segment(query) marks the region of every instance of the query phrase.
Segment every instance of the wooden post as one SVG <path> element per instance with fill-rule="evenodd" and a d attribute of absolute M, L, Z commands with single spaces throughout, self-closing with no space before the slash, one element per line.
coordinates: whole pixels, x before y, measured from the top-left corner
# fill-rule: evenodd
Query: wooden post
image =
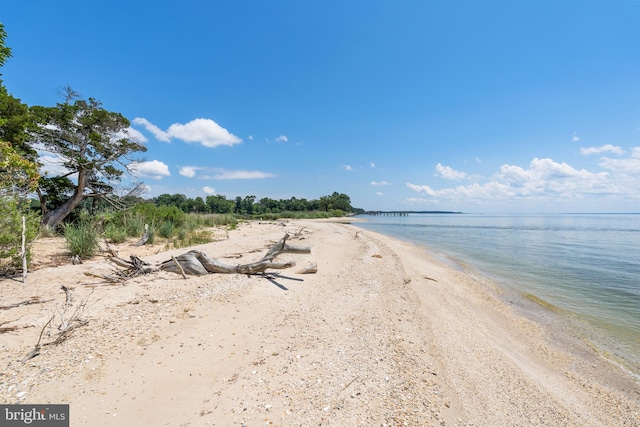
<path fill-rule="evenodd" d="M 22 278 L 22 283 L 26 283 L 27 271 L 27 263 L 26 240 L 26 218 L 24 215 L 22 218 L 22 263 L 23 267 Z"/>

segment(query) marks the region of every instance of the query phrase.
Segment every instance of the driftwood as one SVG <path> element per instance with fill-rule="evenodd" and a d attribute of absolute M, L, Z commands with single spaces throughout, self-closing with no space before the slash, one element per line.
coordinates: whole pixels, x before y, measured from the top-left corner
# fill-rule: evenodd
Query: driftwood
<path fill-rule="evenodd" d="M 222 262 L 219 259 L 211 258 L 201 251 L 193 250 L 163 262 L 159 265 L 160 270 L 189 275 L 203 275 L 212 273 L 243 274 L 259 274 L 264 273 L 266 269 L 282 269 L 294 266 L 295 262 L 278 263 L 273 260 L 282 253 L 306 254 L 310 253 L 310 248 L 305 246 L 292 245 L 285 243 L 289 236 L 287 233 L 281 240 L 272 246 L 262 259 L 253 263 L 233 265 Z"/>
<path fill-rule="evenodd" d="M 22 242 L 21 249 L 22 249 L 21 254 L 23 270 L 22 273 L 22 283 L 26 283 L 27 273 L 27 262 L 26 239 L 26 218 L 24 215 L 22 218 L 22 227 L 21 244 Z"/>
<path fill-rule="evenodd" d="M 91 273 L 84 273 L 90 276 L 99 277 L 112 282 L 119 282 L 121 283 L 128 279 L 141 275 L 148 274 L 158 270 L 149 266 L 151 265 L 134 255 L 130 255 L 130 260 L 128 261 L 118 257 L 110 257 L 106 260 L 123 269 L 117 270 L 114 275 L 99 275 Z"/>
<path fill-rule="evenodd" d="M 145 224 L 145 231 L 143 235 L 135 245 L 136 246 L 140 246 L 145 245 L 149 238 L 149 225 L 147 224 Z"/>
<path fill-rule="evenodd" d="M 184 279 L 187 279 L 186 275 L 182 267 L 175 257 L 173 256 L 171 256 L 173 262 L 174 262 L 181 274 Z"/>
<path fill-rule="evenodd" d="M 82 317 L 87 306 L 88 300 L 93 293 L 93 291 L 87 296 L 81 300 L 74 308 L 73 299 L 73 289 L 62 285 L 61 288 L 65 294 L 65 304 L 60 308 L 56 308 L 56 312 L 47 322 L 42 328 L 37 342 L 34 347 L 21 361 L 23 363 L 39 355 L 42 347 L 48 345 L 57 345 L 67 340 L 75 329 L 89 323 Z M 57 327 L 58 332 L 55 340 L 41 345 L 42 338 L 45 330 L 56 318 L 59 318 L 60 323 Z"/>
<path fill-rule="evenodd" d="M 317 265 L 315 262 L 311 262 L 305 267 L 304 267 L 295 272 L 298 274 L 312 274 L 317 272 Z"/>
<path fill-rule="evenodd" d="M 51 299 L 47 300 L 43 300 L 38 297 L 39 296 L 34 296 L 27 300 L 16 303 L 11 304 L 2 306 L 0 306 L 0 310 L 6 310 L 27 305 L 35 304 L 39 304 L 49 302 L 54 300 Z"/>

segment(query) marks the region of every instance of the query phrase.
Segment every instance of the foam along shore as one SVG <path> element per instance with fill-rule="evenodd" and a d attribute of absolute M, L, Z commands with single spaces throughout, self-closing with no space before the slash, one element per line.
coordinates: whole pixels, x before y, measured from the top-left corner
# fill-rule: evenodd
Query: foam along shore
<path fill-rule="evenodd" d="M 26 286 L 10 279 L 2 282 L 2 305 L 36 296 L 49 302 L 0 310 L 0 323 L 18 318 L 14 326 L 34 326 L 1 335 L 0 400 L 5 403 L 70 403 L 71 425 L 104 426 L 163 425 L 348 425 L 525 425 L 570 426 L 640 425 L 640 388 L 637 380 L 592 352 L 587 346 L 566 348 L 535 323 L 520 316 L 493 294 L 487 284 L 439 261 L 417 246 L 347 224 L 298 220 L 285 223 L 245 223 L 228 233 L 228 239 L 196 247 L 211 256 L 244 262 L 258 260 L 267 248 L 289 231 L 298 244 L 311 246 L 311 254 L 283 254 L 281 261 L 296 261 L 298 266 L 268 277 L 227 274 L 184 278 L 163 271 L 132 279 L 124 286 L 108 285 L 84 274 L 111 270 L 102 258 L 82 264 L 42 268 L 30 273 Z M 73 287 L 75 301 L 85 301 L 82 317 L 89 322 L 60 344 L 43 346 L 40 355 L 21 364 L 20 360 L 34 345 L 47 319 L 65 302 L 59 286 Z M 191 249 L 185 248 L 142 257 L 155 264 Z M 316 274 L 296 274 L 297 268 L 314 261 L 319 268 Z M 48 329 L 42 342 L 52 341 Z"/>

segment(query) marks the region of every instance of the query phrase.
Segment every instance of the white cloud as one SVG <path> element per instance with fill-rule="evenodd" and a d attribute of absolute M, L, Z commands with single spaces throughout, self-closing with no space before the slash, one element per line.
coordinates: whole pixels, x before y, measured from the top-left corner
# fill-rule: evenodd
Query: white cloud
<path fill-rule="evenodd" d="M 381 196 L 385 195 L 381 192 L 376 192 L 376 195 Z"/>
<path fill-rule="evenodd" d="M 127 167 L 133 176 L 140 177 L 147 177 L 158 180 L 165 176 L 170 176 L 169 168 L 166 164 L 157 160 L 152 160 L 154 161 L 149 161 L 132 163 Z"/>
<path fill-rule="evenodd" d="M 379 182 L 373 181 L 370 184 L 370 185 L 375 186 L 385 186 L 392 185 L 386 181 L 385 182 L 384 180 Z"/>
<path fill-rule="evenodd" d="M 352 171 L 352 167 L 349 165 L 340 165 L 341 168 L 346 171 Z"/>
<path fill-rule="evenodd" d="M 277 142 L 288 142 L 288 138 L 284 135 L 280 135 L 274 140 Z"/>
<path fill-rule="evenodd" d="M 168 133 L 163 131 L 158 127 L 147 120 L 143 118 L 134 118 L 133 123 L 135 124 L 144 126 L 147 130 L 152 133 L 157 140 L 164 142 L 170 142 L 171 138 Z"/>
<path fill-rule="evenodd" d="M 602 158 L 599 164 L 602 168 L 613 171 L 612 173 L 625 175 L 627 180 L 636 180 L 640 181 L 640 147 L 635 147 L 631 149 L 631 157 L 624 159 L 613 159 L 605 157 Z M 638 182 L 639 186 L 640 182 Z"/>
<path fill-rule="evenodd" d="M 412 205 L 415 204 L 436 206 L 440 204 L 439 200 L 422 198 L 410 197 L 412 198 L 407 198 L 404 202 L 404 204 L 408 204 Z"/>
<path fill-rule="evenodd" d="M 230 133 L 225 129 L 220 126 L 214 121 L 210 119 L 199 118 L 191 121 L 185 124 L 172 124 L 169 128 L 167 132 L 170 136 L 176 138 L 189 142 L 197 142 L 206 147 L 215 147 L 219 145 L 226 145 L 230 146 L 241 142 L 241 139 Z"/>
<path fill-rule="evenodd" d="M 216 193 L 215 189 L 211 187 L 207 186 L 204 186 L 202 189 L 205 194 L 210 195 L 215 195 Z"/>
<path fill-rule="evenodd" d="M 249 135 L 248 138 L 248 140 L 253 141 L 254 138 L 253 135 Z"/>
<path fill-rule="evenodd" d="M 580 149 L 581 154 L 586 155 L 594 154 L 598 154 L 606 152 L 610 152 L 616 154 L 623 154 L 624 150 L 620 147 L 608 144 L 599 147 L 595 147 L 583 148 Z"/>
<path fill-rule="evenodd" d="M 580 141 L 580 139 L 577 134 L 577 132 L 574 132 L 572 138 L 572 142 L 576 142 Z"/>
<path fill-rule="evenodd" d="M 129 127 L 113 136 L 117 139 L 128 138 L 139 143 L 144 143 L 149 141 L 139 130 Z"/>
<path fill-rule="evenodd" d="M 181 175 L 190 178 L 196 177 L 203 180 L 224 180 L 247 179 L 261 179 L 275 177 L 276 175 L 272 173 L 259 171 L 235 170 L 227 170 L 223 168 L 191 166 L 183 166 L 178 173 Z M 198 175 L 199 170 L 207 173 Z"/>
<path fill-rule="evenodd" d="M 428 185 L 420 185 L 406 182 L 406 186 L 414 191 L 434 198 L 456 200 L 465 199 L 486 200 L 512 200 L 525 198 L 543 200 L 563 200 L 586 197 L 588 195 L 603 195 L 620 194 L 621 188 L 611 179 L 611 175 L 607 172 L 594 173 L 583 169 L 576 169 L 566 163 L 559 163 L 547 158 L 543 159 L 534 158 L 526 169 L 516 165 L 504 164 L 489 182 L 481 183 L 473 183 L 469 185 L 440 189 L 435 189 Z"/>
<path fill-rule="evenodd" d="M 196 173 L 196 171 L 200 170 L 202 168 L 191 166 L 184 166 L 179 170 L 179 174 L 183 176 L 191 178 L 195 177 Z"/>
<path fill-rule="evenodd" d="M 457 171 L 448 166 L 444 166 L 439 163 L 436 166 L 436 176 L 446 179 L 453 180 L 463 180 L 467 175 L 463 172 Z"/>
<path fill-rule="evenodd" d="M 158 127 L 147 120 L 143 118 L 134 118 L 133 123 L 144 126 L 150 132 L 159 140 L 165 142 L 170 142 L 171 139 L 179 139 L 188 142 L 195 142 L 211 148 L 221 145 L 226 145 L 230 146 L 241 142 L 242 140 L 210 119 L 201 118 L 195 119 L 185 124 L 175 123 L 170 126 L 167 131 L 163 131 Z"/>
<path fill-rule="evenodd" d="M 275 177 L 276 175 L 271 173 L 259 171 L 233 170 L 216 169 L 214 170 L 218 172 L 211 176 L 204 176 L 200 178 L 204 179 L 225 180 L 248 179 L 262 179 Z"/>
<path fill-rule="evenodd" d="M 370 162 L 370 166 L 371 168 L 375 168 L 376 166 L 374 162 Z"/>
<path fill-rule="evenodd" d="M 68 174 L 71 171 L 62 165 L 64 161 L 59 155 L 55 154 L 43 154 L 45 155 L 40 155 L 39 159 L 41 163 L 40 172 L 45 174 L 49 176 L 59 176 Z"/>

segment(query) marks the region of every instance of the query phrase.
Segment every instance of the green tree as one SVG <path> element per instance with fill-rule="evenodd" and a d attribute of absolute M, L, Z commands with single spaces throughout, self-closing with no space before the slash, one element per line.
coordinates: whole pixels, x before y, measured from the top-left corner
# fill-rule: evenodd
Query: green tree
<path fill-rule="evenodd" d="M 66 178 L 74 176 L 73 190 L 69 195 L 62 193 L 64 201 L 50 210 L 46 205 L 46 197 L 40 199 L 43 210 L 42 224 L 52 227 L 64 220 L 84 199 L 108 196 L 113 190 L 113 185 L 118 182 L 129 164 L 134 160 L 128 157 L 133 153 L 146 151 L 145 146 L 128 136 L 129 121 L 119 113 L 111 112 L 104 109 L 99 101 L 92 98 L 87 100 L 77 99 L 76 93 L 67 87 L 67 100 L 52 107 L 31 107 L 37 125 L 30 143 L 41 144 L 44 150 L 58 157 L 61 165 L 67 172 L 51 178 Z"/>
<path fill-rule="evenodd" d="M 206 197 L 206 203 L 209 207 L 211 213 L 216 213 L 225 214 L 234 212 L 235 203 L 231 200 L 227 200 L 224 195 L 211 195 Z"/>
<path fill-rule="evenodd" d="M 322 196 L 318 201 L 318 206 L 319 210 L 326 211 L 328 211 L 330 206 L 330 198 L 327 196 Z"/>
<path fill-rule="evenodd" d="M 25 150 L 26 130 L 29 122 L 28 107 L 8 93 L 0 78 L 0 274 L 10 273 L 20 268 L 22 256 L 22 222 L 24 217 L 26 227 L 24 231 L 27 244 L 26 257 L 30 258 L 30 244 L 37 235 L 39 219 L 28 208 L 26 194 L 35 188 L 38 180 L 37 164 L 26 155 L 32 153 L 35 159 L 35 151 Z M 5 46 L 6 32 L 0 22 L 0 68 L 11 55 L 11 49 Z"/>
<path fill-rule="evenodd" d="M 345 212 L 351 212 L 352 209 L 350 199 L 348 195 L 339 193 L 335 191 L 329 198 L 329 208 L 334 209 L 341 210 Z"/>
<path fill-rule="evenodd" d="M 196 213 L 206 213 L 210 212 L 210 208 L 209 207 L 200 196 L 199 196 L 194 199 L 194 204 L 193 208 Z"/>
<path fill-rule="evenodd" d="M 23 195 L 35 189 L 39 177 L 36 164 L 26 159 L 13 149 L 12 145 L 8 142 L 0 140 L 0 197 Z"/>
<path fill-rule="evenodd" d="M 33 121 L 29 111 L 29 107 L 18 99 L 11 95 L 4 86 L 0 78 L 0 140 L 10 142 L 14 150 L 20 155 L 34 163 L 37 161 L 37 152 L 27 144 L 28 135 L 28 131 L 33 125 Z"/>
<path fill-rule="evenodd" d="M 252 195 L 250 196 L 245 196 L 245 197 L 242 201 L 242 213 L 245 213 L 250 215 L 253 214 L 254 209 L 253 208 L 254 203 L 256 196 Z"/>
<path fill-rule="evenodd" d="M 5 42 L 7 34 L 2 23 L 0 23 L 0 67 L 2 67 L 8 58 L 12 56 L 10 48 L 5 45 Z"/>
<path fill-rule="evenodd" d="M 35 151 L 28 148 L 25 144 L 30 119 L 28 107 L 18 99 L 9 94 L 0 78 L 0 196 L 17 195 L 23 195 L 34 189 L 38 177 Z M 0 23 L 0 68 L 4 65 L 7 59 L 11 57 L 11 49 L 5 45 L 6 32 L 2 23 Z"/>

